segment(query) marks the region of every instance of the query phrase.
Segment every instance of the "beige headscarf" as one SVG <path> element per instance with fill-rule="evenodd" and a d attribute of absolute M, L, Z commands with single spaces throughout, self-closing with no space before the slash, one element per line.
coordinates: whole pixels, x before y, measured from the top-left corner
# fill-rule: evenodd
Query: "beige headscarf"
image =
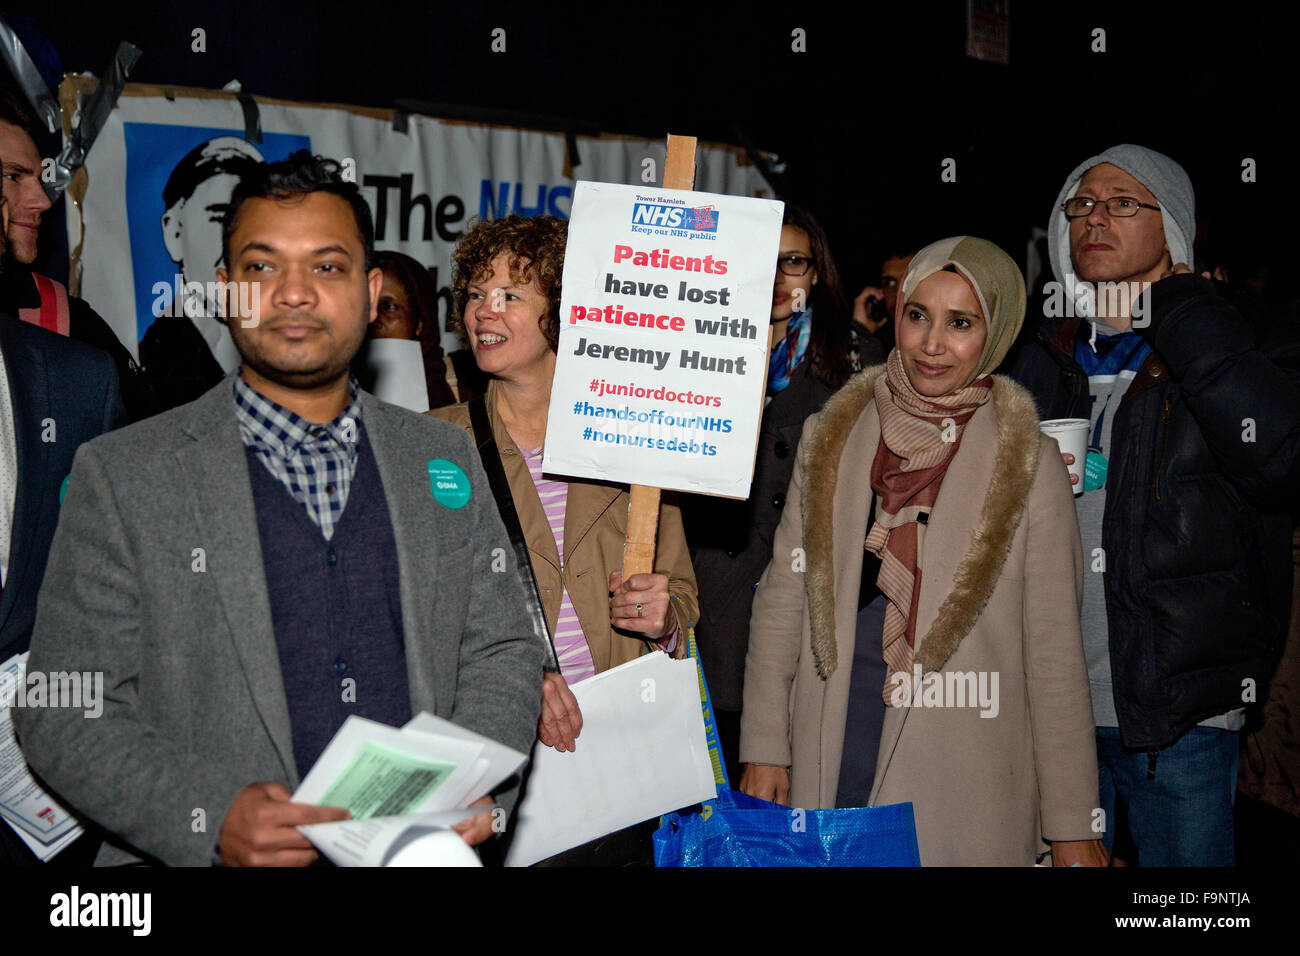
<path fill-rule="evenodd" d="M 923 527 L 949 465 L 959 446 L 966 422 L 991 395 L 991 373 L 1002 361 L 1023 324 L 1026 301 L 1025 284 L 1016 263 L 995 244 L 973 237 L 953 237 L 923 248 L 912 260 L 897 301 L 895 322 L 901 323 L 906 302 L 923 279 L 950 266 L 972 287 L 986 321 L 986 338 L 976 370 L 956 391 L 934 398 L 923 396 L 910 385 L 897 347 L 889 355 L 886 374 L 877 378 L 874 396 L 881 423 L 881 439 L 871 470 L 871 485 L 876 494 L 875 518 L 864 547 L 882 559 L 877 584 L 887 599 L 881 652 L 888 669 L 882 697 L 890 704 L 901 673 L 910 676 L 914 652 L 916 601 L 920 588 Z"/>
<path fill-rule="evenodd" d="M 992 372 L 1005 357 L 1023 325 L 1026 306 L 1026 290 L 1023 277 L 1014 260 L 998 246 L 986 240 L 968 236 L 958 236 L 934 243 L 922 249 L 913 257 L 897 298 L 895 322 L 900 323 L 905 304 L 920 282 L 934 273 L 951 266 L 970 284 L 985 318 L 988 332 L 977 370 L 961 387 Z"/>

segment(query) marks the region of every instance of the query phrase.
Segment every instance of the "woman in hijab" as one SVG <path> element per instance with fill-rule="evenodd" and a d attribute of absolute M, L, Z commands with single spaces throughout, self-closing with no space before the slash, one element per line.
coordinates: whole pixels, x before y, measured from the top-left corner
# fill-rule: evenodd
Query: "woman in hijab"
<path fill-rule="evenodd" d="M 746 665 L 741 739 L 742 791 L 802 808 L 913 803 L 922 863 L 928 865 L 1032 865 L 1050 843 L 1054 865 L 1105 864 L 1088 682 L 1079 629 L 1082 557 L 1069 478 L 1055 441 L 1040 435 L 1033 399 L 1019 385 L 990 372 L 1001 362 L 1024 320 L 1025 286 L 1017 266 L 998 246 L 973 236 L 932 243 L 913 258 L 896 304 L 896 344 L 885 365 L 854 376 L 805 427 L 770 563 L 755 595 Z"/>

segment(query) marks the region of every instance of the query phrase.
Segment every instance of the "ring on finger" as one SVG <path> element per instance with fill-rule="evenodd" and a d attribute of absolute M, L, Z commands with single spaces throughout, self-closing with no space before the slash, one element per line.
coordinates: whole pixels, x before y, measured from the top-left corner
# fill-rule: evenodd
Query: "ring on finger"
<path fill-rule="evenodd" d="M 638 603 L 635 606 L 638 618 L 639 617 L 643 616 L 643 605 Z"/>

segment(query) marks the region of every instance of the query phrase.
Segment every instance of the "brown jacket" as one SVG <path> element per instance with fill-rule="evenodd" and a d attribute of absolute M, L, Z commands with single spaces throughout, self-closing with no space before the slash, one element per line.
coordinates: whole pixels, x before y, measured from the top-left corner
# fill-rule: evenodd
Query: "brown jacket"
<path fill-rule="evenodd" d="M 609 620 L 609 572 L 621 570 L 631 496 L 625 486 L 578 479 L 570 480 L 563 533 L 567 552 L 562 570 L 557 547 L 526 462 L 497 413 L 495 404 L 496 384 L 489 384 L 486 398 L 489 417 L 541 593 L 548 624 L 553 635 L 562 597 L 562 589 L 566 587 L 585 636 L 598 673 L 627 662 L 648 651 L 648 644 L 637 636 L 615 631 Z M 686 656 L 688 631 L 698 617 L 697 587 L 677 505 L 661 503 L 655 570 L 669 577 L 669 589 L 680 629 L 674 657 Z M 472 431 L 467 404 L 458 404 L 425 413 Z"/>
<path fill-rule="evenodd" d="M 926 674 L 938 670 L 955 690 L 962 685 L 948 674 L 984 672 L 988 689 L 997 674 L 996 715 L 977 706 L 887 707 L 870 805 L 913 802 L 923 865 L 1031 865 L 1044 840 L 1097 840 L 1093 827 L 1099 793 L 1093 724 L 1079 621 L 1083 568 L 1077 521 L 1066 471 L 1055 443 L 1039 434 L 1033 401 L 1019 385 L 998 376 L 991 400 L 974 412 L 945 477 L 925 531 L 918 605 L 916 659 Z M 871 494 L 869 472 L 881 435 L 872 392 L 879 368 L 857 375 L 806 425 L 771 563 L 761 579 L 754 604 L 745 676 L 741 760 L 791 768 L 791 805 L 817 808 L 834 806 L 846 721 L 859 585 Z"/>

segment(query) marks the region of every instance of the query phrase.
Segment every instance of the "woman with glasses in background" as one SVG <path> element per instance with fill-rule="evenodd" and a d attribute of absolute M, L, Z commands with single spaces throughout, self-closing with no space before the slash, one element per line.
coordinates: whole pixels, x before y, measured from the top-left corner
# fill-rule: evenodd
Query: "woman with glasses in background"
<path fill-rule="evenodd" d="M 684 505 L 686 528 L 699 587 L 701 615 L 697 628 L 699 651 L 715 708 L 720 740 L 733 785 L 738 771 L 739 724 L 753 588 L 772 556 L 772 537 L 782 512 L 803 423 L 857 370 L 884 362 L 885 350 L 876 338 L 854 328 L 825 232 L 807 209 L 787 203 L 774 271 L 767 395 L 749 500 L 731 501 L 714 497 L 690 497 Z"/>

